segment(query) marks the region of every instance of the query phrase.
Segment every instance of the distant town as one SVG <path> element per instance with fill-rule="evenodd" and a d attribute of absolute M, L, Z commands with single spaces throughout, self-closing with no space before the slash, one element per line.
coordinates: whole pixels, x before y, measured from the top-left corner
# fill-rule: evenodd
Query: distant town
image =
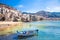
<path fill-rule="evenodd" d="M 16 9 L 4 4 L 1 4 L 0 2 L 0 21 L 7 21 L 20 22 L 18 21 L 27 22 L 36 21 L 49 20 L 60 20 L 60 12 L 53 12 L 41 11 L 34 13 L 20 12 L 22 11 L 16 10 Z"/>

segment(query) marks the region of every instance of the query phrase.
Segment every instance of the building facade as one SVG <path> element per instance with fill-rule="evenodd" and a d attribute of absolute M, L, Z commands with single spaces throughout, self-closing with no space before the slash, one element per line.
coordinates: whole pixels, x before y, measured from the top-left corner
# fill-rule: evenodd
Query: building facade
<path fill-rule="evenodd" d="M 21 12 L 9 6 L 2 4 L 0 4 L 0 21 L 18 21 L 18 19 L 21 19 L 21 14 L 22 16 Z"/>

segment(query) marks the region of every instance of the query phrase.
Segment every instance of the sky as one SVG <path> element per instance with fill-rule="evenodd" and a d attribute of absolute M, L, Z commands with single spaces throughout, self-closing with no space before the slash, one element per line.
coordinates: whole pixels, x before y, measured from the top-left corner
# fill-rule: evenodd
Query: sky
<path fill-rule="evenodd" d="M 45 11 L 56 12 L 60 12 L 60 0 L 0 0 L 0 3 L 2 3 L 10 6 L 16 8 L 16 9 L 21 11 L 24 12 L 29 12 L 34 13 L 40 11 Z"/>

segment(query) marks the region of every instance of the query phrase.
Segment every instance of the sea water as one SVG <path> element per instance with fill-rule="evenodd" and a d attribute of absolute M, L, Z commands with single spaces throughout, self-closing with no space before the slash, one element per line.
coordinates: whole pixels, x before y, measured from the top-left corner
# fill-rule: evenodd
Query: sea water
<path fill-rule="evenodd" d="M 30 22 L 25 24 L 30 24 L 31 26 L 36 27 L 39 31 L 38 30 L 38 35 L 36 36 L 28 37 L 20 39 L 19 39 L 16 37 L 17 38 L 12 38 L 12 39 L 9 37 L 4 38 L 0 39 L 0 40 L 60 40 L 60 21 L 39 21 L 35 22 Z M 15 36 L 14 34 L 13 36 Z M 11 35 L 10 34 L 10 36 L 11 36 Z M 1 37 L 0 36 L 0 38 L 1 38 Z"/>
<path fill-rule="evenodd" d="M 60 40 L 60 21 L 40 21 L 36 22 L 31 22 L 31 25 L 35 27 L 36 25 L 39 30 L 38 35 L 38 36 L 29 37 L 25 39 L 24 38 L 20 40 Z"/>

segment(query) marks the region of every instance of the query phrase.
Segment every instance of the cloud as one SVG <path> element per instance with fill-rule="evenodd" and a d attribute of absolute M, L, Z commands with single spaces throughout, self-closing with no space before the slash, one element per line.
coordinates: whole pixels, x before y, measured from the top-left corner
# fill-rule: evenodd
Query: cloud
<path fill-rule="evenodd" d="M 56 6 L 52 7 L 46 7 L 45 11 L 46 9 L 46 11 L 55 12 L 60 12 L 60 6 Z"/>
<path fill-rule="evenodd" d="M 23 5 L 17 5 L 13 7 L 16 8 L 16 9 L 21 11 L 24 7 Z"/>
<path fill-rule="evenodd" d="M 22 5 L 18 5 L 17 7 L 21 8 L 25 6 Z"/>
<path fill-rule="evenodd" d="M 36 0 L 31 1 L 31 0 L 30 1 L 24 0 L 22 2 L 21 0 L 21 5 L 19 2 L 19 4 L 15 6 L 15 8 L 22 11 L 30 12 L 34 13 L 32 12 L 37 12 L 43 10 L 52 12 L 56 11 L 54 12 L 60 12 L 60 3 L 59 5 L 60 2 L 57 0 L 40 0 L 34 1 Z M 23 2 L 24 1 L 24 4 Z"/>
<path fill-rule="evenodd" d="M 52 12 L 60 12 L 60 5 L 58 0 L 51 0 L 46 2 L 48 3 L 46 4 L 45 5 L 45 9 L 44 10 Z"/>
<path fill-rule="evenodd" d="M 32 10 L 25 10 L 24 12 L 32 13 L 36 13 L 36 11 Z"/>
<path fill-rule="evenodd" d="M 21 5 L 17 5 L 13 7 L 20 9 L 18 8 L 23 8 L 25 6 Z"/>

